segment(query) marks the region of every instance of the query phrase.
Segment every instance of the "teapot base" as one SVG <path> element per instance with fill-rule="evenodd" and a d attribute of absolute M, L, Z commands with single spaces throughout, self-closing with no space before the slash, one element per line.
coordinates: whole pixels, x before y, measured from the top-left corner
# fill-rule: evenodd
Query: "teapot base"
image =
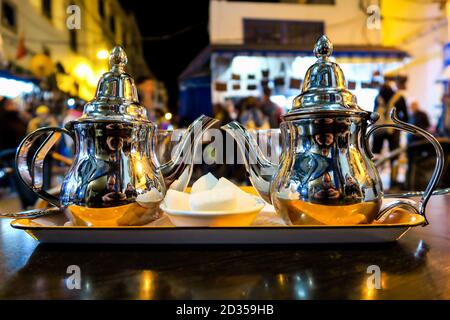
<path fill-rule="evenodd" d="M 69 205 L 66 211 L 74 225 L 81 226 L 109 227 L 114 226 L 142 226 L 160 218 L 162 216 L 162 212 L 159 207 L 160 201 L 158 202 L 151 203 L 144 207 L 135 202 L 120 206 L 104 208 L 92 208 L 74 205 Z"/>
<path fill-rule="evenodd" d="M 274 204 L 276 210 L 285 220 L 289 219 L 290 223 L 294 225 L 345 225 L 364 224 L 371 223 L 375 218 L 381 207 L 381 201 L 372 201 L 346 205 L 328 205 L 306 202 L 298 199 L 294 200 L 288 199 L 275 199 Z"/>

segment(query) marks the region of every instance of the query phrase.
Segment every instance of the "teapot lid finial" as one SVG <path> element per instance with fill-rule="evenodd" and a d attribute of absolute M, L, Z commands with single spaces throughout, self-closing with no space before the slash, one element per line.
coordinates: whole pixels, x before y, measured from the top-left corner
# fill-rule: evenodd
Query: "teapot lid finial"
<path fill-rule="evenodd" d="M 333 51 L 333 45 L 326 35 L 322 35 L 317 41 L 316 43 L 313 51 L 315 55 L 318 59 L 327 60 L 331 55 Z"/>
<path fill-rule="evenodd" d="M 109 61 L 112 71 L 115 70 L 121 70 L 123 71 L 128 62 L 128 59 L 124 49 L 120 46 L 115 46 L 111 52 L 110 54 Z"/>

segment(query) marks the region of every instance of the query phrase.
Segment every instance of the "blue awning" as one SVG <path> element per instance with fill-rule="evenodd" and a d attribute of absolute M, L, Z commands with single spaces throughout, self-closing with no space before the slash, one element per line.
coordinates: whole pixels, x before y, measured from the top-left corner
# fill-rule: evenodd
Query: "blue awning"
<path fill-rule="evenodd" d="M 212 45 L 212 51 L 219 54 L 268 56 L 286 55 L 305 56 L 312 56 L 313 54 L 311 48 L 288 45 L 244 45 Z M 408 53 L 402 50 L 393 47 L 356 45 L 335 45 L 333 51 L 333 56 L 337 58 L 377 58 L 396 59 L 400 60 L 409 57 Z"/>
<path fill-rule="evenodd" d="M 0 77 L 3 78 L 19 81 L 26 82 L 30 82 L 36 85 L 40 84 L 39 83 L 39 80 L 33 77 L 22 76 L 16 75 L 12 73 L 8 70 L 0 70 Z"/>

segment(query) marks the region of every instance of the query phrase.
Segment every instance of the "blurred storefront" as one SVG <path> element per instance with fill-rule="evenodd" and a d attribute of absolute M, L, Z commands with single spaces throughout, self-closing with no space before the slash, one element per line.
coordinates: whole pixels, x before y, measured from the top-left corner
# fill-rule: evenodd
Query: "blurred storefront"
<path fill-rule="evenodd" d="M 213 101 L 222 101 L 225 97 L 238 98 L 255 95 L 259 95 L 263 87 L 270 87 L 272 91 L 272 100 L 287 111 L 291 107 L 293 98 L 297 96 L 302 85 L 303 78 L 309 66 L 313 64 L 316 59 L 312 54 L 310 48 L 299 49 L 298 47 L 276 46 L 254 46 L 239 45 L 235 46 L 215 46 L 211 62 L 211 68 L 213 83 Z M 388 48 L 376 46 L 340 46 L 336 45 L 334 51 L 334 60 L 339 63 L 347 77 L 348 86 L 359 98 L 360 105 L 367 110 L 373 110 L 373 103 L 378 92 L 378 88 L 383 79 L 383 74 L 387 71 L 398 67 L 407 56 L 405 52 L 394 48 Z"/>
<path fill-rule="evenodd" d="M 213 103 L 222 103 L 225 98 L 239 98 L 252 95 L 260 96 L 264 85 L 272 89 L 272 100 L 284 108 L 289 108 L 293 97 L 298 94 L 305 72 L 314 60 L 311 50 L 318 36 L 325 33 L 335 43 L 334 57 L 344 70 L 347 77 L 348 86 L 357 96 L 362 107 L 372 111 L 379 86 L 386 79 L 396 82 L 397 88 L 403 90 L 408 101 L 417 100 L 425 110 L 429 111 L 433 122 L 437 121 L 443 89 L 441 80 L 443 72 L 443 46 L 446 41 L 448 24 L 445 15 L 445 1 L 416 3 L 404 0 L 388 1 L 331 0 L 327 1 L 281 1 L 277 3 L 211 0 L 210 5 L 210 46 L 200 53 L 180 77 L 180 88 L 191 101 L 202 101 L 198 96 L 209 82 L 211 93 L 211 104 L 202 103 L 202 107 L 192 107 L 206 113 Z M 200 91 L 198 82 L 204 88 Z"/>

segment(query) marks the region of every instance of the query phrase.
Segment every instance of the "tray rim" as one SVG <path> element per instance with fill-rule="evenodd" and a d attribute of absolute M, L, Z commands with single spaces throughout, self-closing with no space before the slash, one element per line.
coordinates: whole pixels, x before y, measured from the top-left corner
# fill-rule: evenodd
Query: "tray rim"
<path fill-rule="evenodd" d="M 178 227 L 174 226 L 63 226 L 59 225 L 55 226 L 31 225 L 26 225 L 20 224 L 20 221 L 25 220 L 34 220 L 32 219 L 16 219 L 10 222 L 10 227 L 21 230 L 67 230 L 76 231 L 84 230 L 88 231 L 95 230 L 139 230 L 143 231 L 154 230 L 197 230 L 231 230 L 236 229 L 240 230 L 251 229 L 260 229 L 283 230 L 292 229 L 296 230 L 301 229 L 365 229 L 388 228 L 408 228 L 423 225 L 425 221 L 424 217 L 418 214 L 410 213 L 416 217 L 417 221 L 410 223 L 384 224 L 369 224 L 347 225 L 290 225 L 286 226 L 272 225 L 250 226 L 211 227 L 207 226 L 182 226 Z"/>

